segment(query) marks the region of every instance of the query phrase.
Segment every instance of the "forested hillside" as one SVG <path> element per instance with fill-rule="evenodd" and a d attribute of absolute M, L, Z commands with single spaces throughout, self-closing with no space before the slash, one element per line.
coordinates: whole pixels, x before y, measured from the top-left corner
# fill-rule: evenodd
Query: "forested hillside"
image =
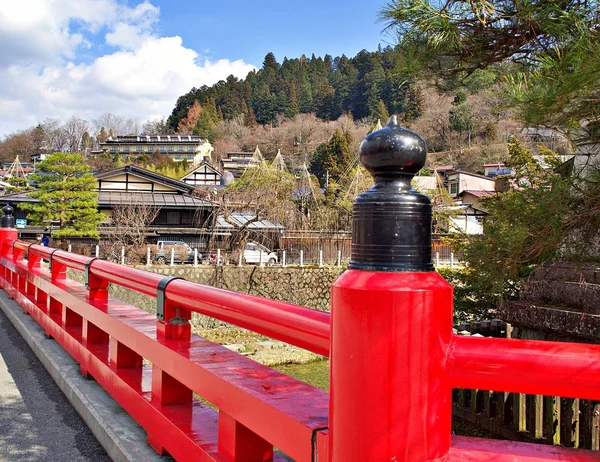
<path fill-rule="evenodd" d="M 195 129 L 201 135 L 210 136 L 210 127 L 220 119 L 230 120 L 242 114 L 247 124 L 274 124 L 278 117 L 284 116 L 289 119 L 300 113 L 313 113 L 319 118 L 325 120 L 336 120 L 343 114 L 350 114 L 356 121 L 367 118 L 371 120 L 386 119 L 389 113 L 401 114 L 405 123 L 417 119 L 424 111 L 422 91 L 412 74 L 410 53 L 398 47 L 388 47 L 372 52 L 363 50 L 354 57 L 315 57 L 285 58 L 281 64 L 272 53 L 266 54 L 262 69 L 249 73 L 243 81 L 231 76 L 211 87 L 194 88 L 188 93 L 180 97 L 168 121 L 172 130 L 181 130 L 180 125 L 196 100 L 208 113 Z M 493 84 L 499 75 L 491 70 L 476 74 L 465 82 L 466 91 L 475 91 Z"/>

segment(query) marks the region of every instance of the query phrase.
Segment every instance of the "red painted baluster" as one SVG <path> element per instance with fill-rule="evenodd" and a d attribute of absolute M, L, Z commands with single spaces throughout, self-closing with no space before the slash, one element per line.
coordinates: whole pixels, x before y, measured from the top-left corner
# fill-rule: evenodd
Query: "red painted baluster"
<path fill-rule="evenodd" d="M 230 462 L 267 462 L 273 460 L 273 446 L 248 428 L 220 409 L 219 413 L 218 430 L 218 446 L 219 452 L 225 456 Z"/>
<path fill-rule="evenodd" d="M 193 397 L 192 390 L 164 371 L 154 364 L 152 367 L 152 400 L 157 404 L 163 406 L 167 405 L 190 404 L 189 412 L 191 417 L 191 405 Z M 148 444 L 154 448 L 158 454 L 164 455 L 167 453 L 163 443 L 165 441 L 163 435 L 155 435 L 148 433 Z"/>
<path fill-rule="evenodd" d="M 111 338 L 109 346 L 109 358 L 111 367 L 115 369 L 134 368 L 140 368 L 140 374 L 143 361 L 143 357 L 122 343 L 117 341 L 115 338 Z"/>
<path fill-rule="evenodd" d="M 53 260 L 52 255 L 58 250 L 54 249 L 50 256 L 50 267 L 51 279 L 53 283 L 66 279 L 66 273 L 67 269 L 65 265 Z M 51 316 L 58 317 L 62 320 L 63 305 L 49 293 L 49 309 L 48 311 Z"/>
<path fill-rule="evenodd" d="M 89 271 L 87 278 L 88 298 L 91 300 L 100 300 L 104 301 L 108 300 L 108 281 L 92 274 Z M 92 260 L 89 264 L 90 269 L 94 262 Z"/>
<path fill-rule="evenodd" d="M 158 341 L 173 340 L 180 340 L 188 344 L 191 336 L 191 312 L 167 301 L 166 289 L 170 281 L 177 278 L 166 277 L 159 284 L 157 295 L 157 326 L 156 333 Z M 191 404 L 193 400 L 192 390 L 164 371 L 153 363 L 152 370 L 152 400 L 159 405 Z M 164 455 L 166 451 L 162 442 L 164 438 L 148 433 L 148 442 L 159 454 Z"/>
<path fill-rule="evenodd" d="M 30 245 L 27 252 L 27 265 L 28 271 L 36 270 L 40 268 L 41 257 L 31 252 L 31 245 Z M 32 296 L 35 300 L 36 294 L 36 286 L 31 282 L 27 280 L 26 287 L 26 293 Z"/>
<path fill-rule="evenodd" d="M 19 293 L 26 294 L 26 278 L 19 276 L 16 270 L 13 274 L 13 286 L 17 288 Z M 13 259 L 14 264 L 23 263 L 24 262 L 25 251 L 20 248 L 15 246 L 13 242 L 13 253 L 12 251 Z M 24 312 L 27 313 L 26 309 L 23 308 Z"/>

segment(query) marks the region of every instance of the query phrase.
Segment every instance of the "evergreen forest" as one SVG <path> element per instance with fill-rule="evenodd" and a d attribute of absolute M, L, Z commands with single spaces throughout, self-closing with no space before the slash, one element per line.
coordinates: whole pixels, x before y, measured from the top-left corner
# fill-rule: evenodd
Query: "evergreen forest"
<path fill-rule="evenodd" d="M 373 52 L 363 50 L 351 59 L 344 55 L 334 58 L 329 55 L 284 59 L 280 64 L 272 52 L 265 56 L 262 68 L 248 74 L 243 81 L 232 76 L 210 87 L 193 88 L 186 94 L 180 97 L 167 122 L 173 131 L 181 131 L 180 124 L 196 101 L 217 121 L 221 119 L 230 120 L 242 115 L 247 125 L 260 124 L 275 124 L 281 115 L 289 119 L 301 113 L 313 113 L 322 120 L 337 120 L 342 114 L 349 114 L 354 119 L 386 120 L 390 113 L 400 114 L 405 123 L 417 119 L 423 112 L 423 98 L 420 88 L 411 72 L 410 56 L 403 48 L 388 46 Z M 482 85 L 492 85 L 498 74 L 488 71 L 486 83 L 472 78 L 469 89 L 475 91 Z M 200 120 L 195 131 L 199 134 L 210 137 L 209 126 Z"/>

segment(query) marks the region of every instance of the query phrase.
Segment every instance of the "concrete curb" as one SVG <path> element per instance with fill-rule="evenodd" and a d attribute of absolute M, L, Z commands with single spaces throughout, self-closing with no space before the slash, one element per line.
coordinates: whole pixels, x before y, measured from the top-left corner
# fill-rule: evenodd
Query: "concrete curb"
<path fill-rule="evenodd" d="M 113 461 L 159 461 L 164 462 L 172 459 L 168 457 L 161 457 L 148 445 L 146 433 L 115 400 L 111 398 L 97 382 L 82 377 L 78 363 L 54 340 L 46 338 L 41 327 L 29 316 L 23 313 L 23 309 L 2 290 L 0 290 L 0 308 L 18 331 L 98 440 Z"/>

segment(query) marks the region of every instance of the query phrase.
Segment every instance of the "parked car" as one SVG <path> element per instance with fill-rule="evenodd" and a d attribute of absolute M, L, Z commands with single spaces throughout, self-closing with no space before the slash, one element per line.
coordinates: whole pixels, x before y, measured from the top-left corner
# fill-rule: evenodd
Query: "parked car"
<path fill-rule="evenodd" d="M 194 250 L 186 243 L 182 241 L 168 241 L 158 241 L 154 250 L 154 256 L 153 258 L 157 263 L 162 264 L 170 263 L 171 259 L 171 252 L 174 248 L 174 263 L 193 263 L 194 259 Z M 202 258 L 201 254 L 198 252 L 198 262 L 201 262 Z"/>
<path fill-rule="evenodd" d="M 271 251 L 264 246 L 260 244 L 253 242 L 247 242 L 243 255 L 244 262 L 254 264 L 260 264 L 262 259 L 262 263 L 270 265 L 278 263 L 278 257 L 276 253 Z"/>

